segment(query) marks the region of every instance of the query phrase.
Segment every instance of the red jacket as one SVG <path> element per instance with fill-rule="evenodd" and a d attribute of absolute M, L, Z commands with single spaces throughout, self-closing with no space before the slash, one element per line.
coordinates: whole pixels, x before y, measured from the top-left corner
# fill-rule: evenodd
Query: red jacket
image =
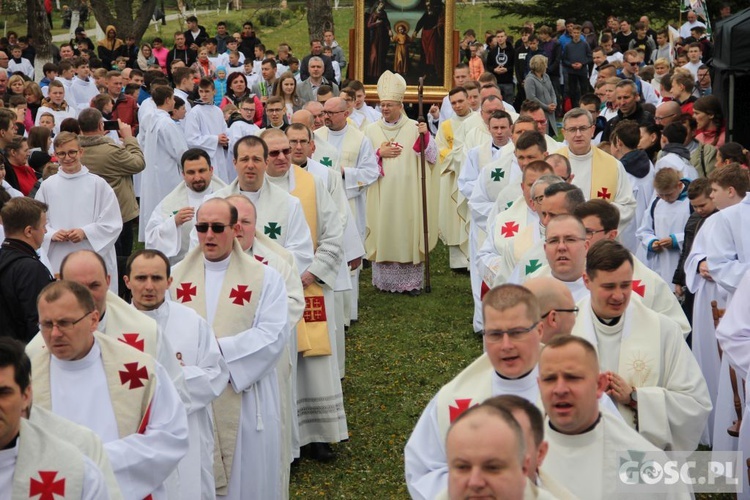
<path fill-rule="evenodd" d="M 132 97 L 123 93 L 121 93 L 118 97 L 114 105 L 112 115 L 112 120 L 116 120 L 119 119 L 133 127 L 133 134 L 137 134 L 138 120 L 138 110 L 137 101 Z"/>

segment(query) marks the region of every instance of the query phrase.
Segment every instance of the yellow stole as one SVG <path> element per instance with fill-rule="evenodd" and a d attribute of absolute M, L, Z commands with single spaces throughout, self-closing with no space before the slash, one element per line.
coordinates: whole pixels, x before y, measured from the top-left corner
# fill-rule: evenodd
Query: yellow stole
<path fill-rule="evenodd" d="M 217 338 L 229 337 L 252 327 L 263 288 L 265 266 L 242 251 L 239 242 L 235 239 L 230 258 L 230 262 L 223 281 L 217 308 L 212 326 Z M 230 478 L 241 415 L 242 393 L 236 393 L 229 384 L 219 397 L 213 401 L 215 446 L 214 453 L 214 472 L 217 494 L 226 495 Z M 204 259 L 200 248 L 195 248 L 187 254 L 182 263 L 174 269 L 170 294 L 175 300 L 191 308 L 206 319 L 205 274 Z"/>
<path fill-rule="evenodd" d="M 120 438 L 139 433 L 144 433 L 148 424 L 151 404 L 156 384 L 156 378 L 154 370 L 154 358 L 131 347 L 125 347 L 123 343 L 95 331 L 94 336 L 101 350 L 101 355 L 112 405 L 118 428 L 118 434 Z M 31 358 L 33 370 L 32 381 L 34 396 L 34 404 L 51 411 L 50 364 L 50 353 L 45 349 L 37 352 Z"/>
<path fill-rule="evenodd" d="M 327 321 L 327 315 L 323 289 L 316 281 L 304 289 L 305 307 L 303 318 L 301 322 L 303 334 L 309 343 L 310 349 L 304 350 L 303 357 L 318 356 L 326 356 L 331 355 L 331 349 Z M 295 186 L 291 194 L 300 200 L 304 214 L 310 230 L 314 251 L 317 250 L 317 239 L 318 227 L 315 179 L 313 175 L 298 166 L 293 165 Z"/>
<path fill-rule="evenodd" d="M 608 154 L 596 147 L 592 147 L 591 178 L 591 186 L 589 195 L 589 199 L 603 199 L 612 203 L 617 192 L 619 177 L 619 173 L 618 162 L 613 156 Z M 555 152 L 569 159 L 570 152 L 568 147 L 564 147 Z"/>
<path fill-rule="evenodd" d="M 451 120 L 446 120 L 441 124 L 441 128 L 447 145 L 447 147 L 439 150 L 439 162 L 443 162 L 448 154 L 450 153 L 453 147 L 454 137 Z"/>
<path fill-rule="evenodd" d="M 82 499 L 85 469 L 83 455 L 72 445 L 64 440 L 64 436 L 58 437 L 22 418 L 18 439 L 18 454 L 13 474 L 11 500 L 31 499 Z"/>

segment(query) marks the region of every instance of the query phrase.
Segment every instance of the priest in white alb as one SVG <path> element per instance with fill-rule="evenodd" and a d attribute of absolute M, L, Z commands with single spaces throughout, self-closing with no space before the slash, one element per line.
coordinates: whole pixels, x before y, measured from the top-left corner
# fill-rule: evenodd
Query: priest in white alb
<path fill-rule="evenodd" d="M 123 223 L 118 202 L 114 192 L 107 182 L 100 177 L 90 173 L 88 169 L 81 164 L 82 152 L 77 135 L 66 131 L 57 135 L 54 142 L 55 152 L 60 164 L 58 173 L 44 181 L 34 198 L 48 205 L 47 220 L 47 234 L 44 241 L 47 246 L 47 255 L 52 266 L 53 273 L 58 273 L 64 257 L 75 250 L 89 249 L 100 254 L 109 269 L 117 269 L 115 243 L 121 231 Z M 109 287 L 113 292 L 117 293 L 117 280 L 113 280 Z"/>
<path fill-rule="evenodd" d="M 565 485 L 578 498 L 585 500 L 598 500 L 608 498 L 646 498 L 656 500 L 678 498 L 689 499 L 693 496 L 686 486 L 678 481 L 670 491 L 649 492 L 635 489 L 629 491 L 623 481 L 624 476 L 638 483 L 639 464 L 635 464 L 635 476 L 623 474 L 623 462 L 629 459 L 633 460 L 641 453 L 650 453 L 649 458 L 657 457 L 668 460 L 660 450 L 620 419 L 606 411 L 600 411 L 596 400 L 607 392 L 610 384 L 607 374 L 599 372 L 600 363 L 594 346 L 583 338 L 572 336 L 560 336 L 551 340 L 542 350 L 539 363 L 539 389 L 547 417 L 545 433 L 549 446 L 541 471 Z"/>
<path fill-rule="evenodd" d="M 172 118 L 169 113 L 174 109 L 174 91 L 169 87 L 159 86 L 152 91 L 152 97 L 156 109 L 146 123 L 140 121 L 140 142 L 146 162 L 146 167 L 141 174 L 140 209 L 139 240 L 146 241 L 146 229 L 152 213 L 157 205 L 178 186 L 182 183 L 182 165 L 181 158 L 188 148 L 184 133 L 181 128 Z"/>
<path fill-rule="evenodd" d="M 190 235 L 195 222 L 195 211 L 205 197 L 227 186 L 219 177 L 214 175 L 214 169 L 211 165 L 209 154 L 199 148 L 191 148 L 183 153 L 179 160 L 179 171 L 183 180 L 155 206 L 146 225 L 145 240 L 146 248 L 159 250 L 170 258 L 170 262 L 174 264 L 181 261 L 190 248 Z"/>
<path fill-rule="evenodd" d="M 152 357 L 118 341 L 97 332 L 99 314 L 89 290 L 75 282 L 63 280 L 48 285 L 40 294 L 38 304 L 41 334 L 47 348 L 31 355 L 33 374 L 34 404 L 93 430 L 103 441 L 113 469 L 125 499 L 138 500 L 151 496 L 154 500 L 168 499 L 168 493 L 163 484 L 175 469 L 188 450 L 188 429 L 185 408 L 166 372 Z"/>
<path fill-rule="evenodd" d="M 279 390 L 275 369 L 289 339 L 287 295 L 283 279 L 279 273 L 244 253 L 235 237 L 238 218 L 237 210 L 225 199 L 209 199 L 198 209 L 196 227 L 200 246 L 190 251 L 183 261 L 174 269 L 170 295 L 172 299 L 194 310 L 211 325 L 218 339 L 220 349 L 229 369 L 230 383 L 213 403 L 214 424 L 216 431 L 214 474 L 217 497 L 236 500 L 252 498 L 277 498 L 279 494 L 282 444 L 281 435 Z"/>
<path fill-rule="evenodd" d="M 584 282 L 592 295 L 578 303 L 580 312 L 572 333 L 591 342 L 598 351 L 600 370 L 608 375 L 609 383 L 607 392 L 615 401 L 627 424 L 660 449 L 680 451 L 695 451 L 712 407 L 705 380 L 677 324 L 668 318 L 652 311 L 636 300 L 632 300 L 633 260 L 632 254 L 620 244 L 610 239 L 595 243 L 588 252 Z"/>
<path fill-rule="evenodd" d="M 179 362 L 185 376 L 185 382 L 190 399 L 187 409 L 190 446 L 187 454 L 178 466 L 179 478 L 179 498 L 188 498 L 200 491 L 200 499 L 215 499 L 215 487 L 213 473 L 214 432 L 211 413 L 211 402 L 219 396 L 228 383 L 229 374 L 212 329 L 195 311 L 179 303 L 165 300 L 167 291 L 172 282 L 169 260 L 160 251 L 141 249 L 131 255 L 126 264 L 124 282 L 132 294 L 132 306 L 157 322 L 161 333 L 168 338 L 175 357 Z"/>

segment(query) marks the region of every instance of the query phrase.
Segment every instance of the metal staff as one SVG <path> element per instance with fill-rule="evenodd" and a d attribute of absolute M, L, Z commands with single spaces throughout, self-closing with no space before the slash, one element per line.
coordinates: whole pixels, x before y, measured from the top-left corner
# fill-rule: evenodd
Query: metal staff
<path fill-rule="evenodd" d="M 428 215 L 426 187 L 426 161 L 425 150 L 426 146 L 424 134 L 419 133 L 420 143 L 421 182 L 422 194 L 422 212 L 425 262 L 425 268 L 424 291 L 427 293 L 431 293 L 430 272 L 429 237 L 428 232 Z M 426 123 L 423 111 L 423 96 L 424 76 L 419 78 L 418 95 L 418 122 L 422 123 Z"/>

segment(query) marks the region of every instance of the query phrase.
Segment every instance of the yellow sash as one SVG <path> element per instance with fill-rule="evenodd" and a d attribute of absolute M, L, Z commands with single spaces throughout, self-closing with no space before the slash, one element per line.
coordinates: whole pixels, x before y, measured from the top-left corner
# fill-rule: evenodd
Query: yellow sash
<path fill-rule="evenodd" d="M 441 125 L 442 130 L 444 138 L 448 147 L 439 150 L 439 162 L 443 162 L 448 154 L 450 153 L 453 147 L 454 137 L 451 120 L 445 120 Z"/>
<path fill-rule="evenodd" d="M 300 322 L 301 328 L 298 324 L 298 351 L 303 353 L 303 357 L 318 356 L 327 356 L 332 354 L 331 349 L 324 296 L 322 287 L 316 281 L 304 289 L 305 307 L 303 318 Z M 318 229 L 315 179 L 313 175 L 294 164 L 294 172 L 295 187 L 291 194 L 300 200 L 304 214 L 310 230 L 314 250 L 317 250 L 317 237 Z M 299 340 L 306 341 L 305 345 L 301 344 Z M 300 329 L 304 338 L 300 339 Z M 309 349 L 300 350 L 300 346 Z"/>
<path fill-rule="evenodd" d="M 596 147 L 592 147 L 591 186 L 589 195 L 589 199 L 603 199 L 609 202 L 613 202 L 616 196 L 619 178 L 619 170 L 617 160 L 612 156 L 608 154 Z M 565 147 L 555 152 L 569 159 L 569 148 Z"/>

